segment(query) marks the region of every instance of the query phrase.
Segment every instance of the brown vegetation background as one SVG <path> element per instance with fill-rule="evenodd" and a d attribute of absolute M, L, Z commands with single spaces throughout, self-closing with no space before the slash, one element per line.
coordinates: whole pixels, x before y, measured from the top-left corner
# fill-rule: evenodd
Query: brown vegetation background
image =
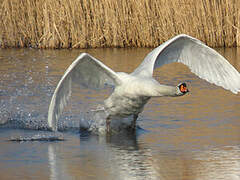
<path fill-rule="evenodd" d="M 25 47 L 48 48 L 78 48 L 101 47 L 155 47 L 175 35 L 182 33 L 188 34 L 201 40 L 213 47 L 226 46 L 224 47 L 240 46 L 240 0 L 0 0 L 0 47 Z"/>

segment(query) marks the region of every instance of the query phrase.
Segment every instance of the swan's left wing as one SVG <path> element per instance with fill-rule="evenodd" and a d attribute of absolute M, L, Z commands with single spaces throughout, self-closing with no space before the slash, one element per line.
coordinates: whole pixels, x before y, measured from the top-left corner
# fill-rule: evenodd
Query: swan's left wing
<path fill-rule="evenodd" d="M 133 73 L 145 76 L 152 76 L 154 69 L 166 64 L 174 62 L 179 62 L 184 64 L 188 66 L 192 72 L 201 78 L 206 80 L 209 82 L 222 87 L 236 94 L 240 91 L 240 73 L 222 56 L 217 52 L 211 48 L 207 46 L 197 39 L 187 35 L 181 34 L 167 41 L 152 51 L 146 56 L 144 60 L 140 65 Z"/>
<path fill-rule="evenodd" d="M 71 94 L 72 82 L 88 88 L 94 89 L 98 89 L 103 88 L 107 85 L 115 86 L 120 85 L 121 81 L 117 74 L 112 70 L 95 58 L 86 53 L 82 53 L 68 68 L 65 72 L 58 84 L 52 97 L 48 112 L 48 124 L 51 129 L 55 131 L 57 130 L 57 125 L 58 119 L 64 108 Z"/>

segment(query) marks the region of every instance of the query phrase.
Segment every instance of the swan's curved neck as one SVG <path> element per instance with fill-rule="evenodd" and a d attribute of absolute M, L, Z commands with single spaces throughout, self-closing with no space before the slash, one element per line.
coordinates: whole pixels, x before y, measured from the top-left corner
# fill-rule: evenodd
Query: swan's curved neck
<path fill-rule="evenodd" d="M 171 86 L 163 85 L 160 84 L 160 86 L 159 84 L 156 91 L 156 95 L 153 96 L 171 96 L 175 97 L 173 96 L 178 96 L 176 87 L 175 86 Z"/>

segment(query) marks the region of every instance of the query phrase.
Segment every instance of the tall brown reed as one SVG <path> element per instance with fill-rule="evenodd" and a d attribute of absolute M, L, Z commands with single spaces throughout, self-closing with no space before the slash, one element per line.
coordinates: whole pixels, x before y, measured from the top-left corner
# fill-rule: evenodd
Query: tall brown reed
<path fill-rule="evenodd" d="M 87 0 L 0 0 L 0 45 L 2 48 L 7 47 L 25 47 L 48 48 L 77 48 L 100 47 L 152 47 L 156 46 L 177 34 L 184 33 L 191 35 L 202 40 L 212 47 L 223 46 L 240 46 L 240 2 L 237 0 L 143 0 L 123 0 L 119 1 L 109 0 L 95 0 L 91 1 Z"/>

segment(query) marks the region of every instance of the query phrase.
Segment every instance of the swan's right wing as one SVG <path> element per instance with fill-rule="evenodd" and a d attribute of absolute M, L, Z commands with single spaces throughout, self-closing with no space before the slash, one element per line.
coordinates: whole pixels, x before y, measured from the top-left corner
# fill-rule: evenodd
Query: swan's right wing
<path fill-rule="evenodd" d="M 182 63 L 187 66 L 195 74 L 201 78 L 209 82 L 222 87 L 236 94 L 240 91 L 240 74 L 226 59 L 213 49 L 209 47 L 197 39 L 187 35 L 182 34 L 172 38 L 156 48 L 147 55 L 144 60 L 136 70 L 131 74 L 152 77 L 153 70 L 165 64 L 176 62 Z"/>
<path fill-rule="evenodd" d="M 115 86 L 120 84 L 121 81 L 116 73 L 101 62 L 95 58 L 86 53 L 82 53 L 68 68 L 65 72 L 58 84 L 52 97 L 48 112 L 48 125 L 52 130 L 57 131 L 57 125 L 58 119 L 64 108 L 71 94 L 71 88 L 73 82 L 89 88 L 95 89 L 99 89 L 103 88 L 107 85 Z"/>

